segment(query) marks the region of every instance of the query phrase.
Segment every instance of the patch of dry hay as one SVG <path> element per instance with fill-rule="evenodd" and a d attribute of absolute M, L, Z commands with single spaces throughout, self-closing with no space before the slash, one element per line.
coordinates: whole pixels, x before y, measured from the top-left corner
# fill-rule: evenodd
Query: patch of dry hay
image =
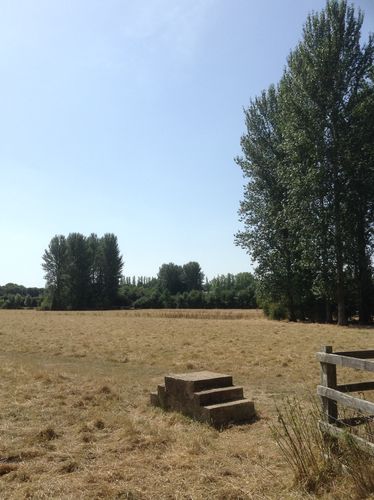
<path fill-rule="evenodd" d="M 72 313 L 24 311 L 0 311 L 1 350 L 0 359 L 0 498 L 41 498 L 222 499 L 305 498 L 304 494 L 291 490 L 291 475 L 271 437 L 267 422 L 274 418 L 274 401 L 286 395 L 313 392 L 319 379 L 319 368 L 314 355 L 321 345 L 331 344 L 337 349 L 368 348 L 372 331 L 328 326 L 279 323 L 266 320 L 258 312 L 202 311 L 173 311 L 125 311 Z M 165 413 L 149 406 L 149 395 L 166 373 L 201 369 L 233 374 L 235 383 L 244 386 L 246 396 L 254 399 L 261 418 L 252 425 L 235 427 L 219 432 L 175 413 Z M 338 485 L 334 496 L 339 499 L 340 491 Z M 353 381 L 350 372 L 347 381 Z"/>

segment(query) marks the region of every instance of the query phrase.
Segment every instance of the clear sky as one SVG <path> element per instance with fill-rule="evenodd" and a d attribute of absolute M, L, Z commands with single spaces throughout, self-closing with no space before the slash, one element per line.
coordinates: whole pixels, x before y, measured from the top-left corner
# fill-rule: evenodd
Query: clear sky
<path fill-rule="evenodd" d="M 156 276 L 161 263 L 174 262 L 180 265 L 196 259 L 209 279 L 220 273 L 236 273 L 252 269 L 249 256 L 234 244 L 234 234 L 240 228 L 237 212 L 243 189 L 243 177 L 233 158 L 240 154 L 240 138 L 244 130 L 243 110 L 256 95 L 280 78 L 289 52 L 301 37 L 302 27 L 308 13 L 326 5 L 323 0 L 0 0 L 0 173 L 1 207 L 0 284 L 11 282 L 32 286 L 44 286 L 41 257 L 54 234 L 112 232 L 117 235 L 125 263 L 124 275 Z M 374 28 L 374 0 L 357 0 L 353 3 L 365 10 L 364 36 Z"/>

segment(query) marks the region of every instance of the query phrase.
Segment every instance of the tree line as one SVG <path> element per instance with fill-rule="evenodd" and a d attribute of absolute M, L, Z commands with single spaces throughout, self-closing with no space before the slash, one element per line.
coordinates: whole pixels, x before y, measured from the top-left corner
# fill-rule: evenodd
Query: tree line
<path fill-rule="evenodd" d="M 44 288 L 32 287 L 26 287 L 22 285 L 18 285 L 13 283 L 7 283 L 6 285 L 0 286 L 0 309 L 8 309 L 31 308 L 40 307 L 44 297 Z"/>
<path fill-rule="evenodd" d="M 307 318 L 329 323 L 334 317 L 339 325 L 346 325 L 349 317 L 358 314 L 361 323 L 368 323 L 374 313 L 372 259 L 373 255 L 374 203 L 374 44 L 372 34 L 365 43 L 360 42 L 363 14 L 344 0 L 328 0 L 324 10 L 308 16 L 300 43 L 290 54 L 281 80 L 253 100 L 245 111 L 246 132 L 241 139 L 243 155 L 236 160 L 247 179 L 239 213 L 245 228 L 237 234 L 236 240 L 252 257 L 256 264 L 259 303 L 269 314 L 286 316 L 291 320 Z"/>
<path fill-rule="evenodd" d="M 121 274 L 124 264 L 116 236 L 109 233 L 100 238 L 95 234 L 85 236 L 79 233 L 72 233 L 67 236 L 57 235 L 52 238 L 42 257 L 42 267 L 45 272 L 46 285 L 45 292 L 41 305 L 43 309 L 64 310 L 122 308 L 246 308 L 256 307 L 256 297 L 255 280 L 250 273 L 229 274 L 216 277 L 211 280 L 206 279 L 199 263 L 192 261 L 182 265 L 172 263 L 162 264 L 156 277 L 126 277 Z"/>
<path fill-rule="evenodd" d="M 256 308 L 256 283 L 251 273 L 245 273 L 221 275 L 209 280 L 204 275 L 199 263 L 192 261 L 182 265 L 172 263 L 162 264 L 156 277 L 127 277 L 122 275 L 123 258 L 120 253 L 116 236 L 108 233 L 99 239 L 94 233 L 87 237 L 79 233 L 72 233 L 67 236 L 57 235 L 52 238 L 42 257 L 42 267 L 45 272 L 46 285 L 45 289 L 35 288 L 28 288 L 10 283 L 0 288 L 0 308 L 12 308 L 35 307 L 44 309 L 61 310 L 128 308 Z"/>
<path fill-rule="evenodd" d="M 137 279 L 124 276 L 120 289 L 120 297 L 124 306 L 138 308 L 257 308 L 256 297 L 256 285 L 255 280 L 251 273 L 245 272 L 234 275 L 233 274 L 221 275 L 210 280 L 205 278 L 200 266 L 197 262 L 190 262 L 182 266 L 172 263 L 164 264 L 160 267 L 157 278 L 151 278 L 141 277 Z"/>

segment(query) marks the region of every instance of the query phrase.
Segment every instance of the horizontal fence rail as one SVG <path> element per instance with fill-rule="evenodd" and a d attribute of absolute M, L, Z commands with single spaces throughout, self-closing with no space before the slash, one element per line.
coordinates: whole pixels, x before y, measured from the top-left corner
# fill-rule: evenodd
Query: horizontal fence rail
<path fill-rule="evenodd" d="M 347 367 L 356 369 L 366 371 L 374 372 L 374 361 L 370 361 L 366 359 L 349 356 L 345 355 L 328 353 L 319 352 L 321 353 L 317 353 L 317 359 L 322 363 Z"/>
<path fill-rule="evenodd" d="M 347 435 L 346 430 L 335 426 L 335 425 L 322 421 L 319 423 L 321 431 L 333 437 L 340 439 L 344 439 Z M 354 441 L 358 448 L 362 449 L 364 451 L 369 454 L 374 455 L 374 444 L 358 436 L 350 435 L 350 436 Z"/>
<path fill-rule="evenodd" d="M 338 385 L 336 389 L 344 393 L 349 392 L 362 392 L 374 390 L 374 382 L 361 382 L 357 383 L 354 383 Z"/>
<path fill-rule="evenodd" d="M 355 409 L 361 411 L 374 414 L 374 403 L 351 396 L 340 392 L 340 391 L 319 385 L 317 388 L 317 395 L 328 398 L 333 400 L 337 402 L 343 406 L 347 408 Z"/>
<path fill-rule="evenodd" d="M 373 358 L 374 360 L 374 350 L 360 350 L 356 351 L 338 351 L 333 354 L 336 355 L 340 355 L 348 357 L 358 358 L 365 359 L 369 359 Z"/>

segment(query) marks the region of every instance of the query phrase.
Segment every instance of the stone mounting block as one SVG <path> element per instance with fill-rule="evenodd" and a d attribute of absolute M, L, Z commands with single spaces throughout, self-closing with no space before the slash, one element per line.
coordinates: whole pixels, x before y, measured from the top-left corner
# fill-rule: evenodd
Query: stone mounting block
<path fill-rule="evenodd" d="M 208 371 L 200 371 L 177 374 L 168 374 L 163 385 L 158 385 L 157 392 L 152 392 L 150 396 L 152 405 L 168 410 L 178 411 L 199 421 L 207 423 L 216 427 L 222 427 L 232 424 L 242 423 L 251 421 L 255 416 L 254 403 L 243 396 L 243 387 L 234 386 L 232 376 Z"/>

